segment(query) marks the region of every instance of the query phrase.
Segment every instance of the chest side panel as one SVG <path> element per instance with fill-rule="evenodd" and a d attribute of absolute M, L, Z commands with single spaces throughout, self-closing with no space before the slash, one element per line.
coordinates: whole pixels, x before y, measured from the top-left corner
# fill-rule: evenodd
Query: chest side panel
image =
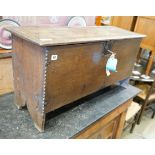
<path fill-rule="evenodd" d="M 41 119 L 42 119 L 42 115 L 44 115 L 44 104 L 42 100 L 43 100 L 43 93 L 44 77 L 45 55 L 42 48 L 15 36 L 13 38 L 13 69 L 14 81 L 15 93 L 16 103 L 19 108 L 20 108 L 26 104 L 31 115 L 36 124 L 39 124 Z"/>

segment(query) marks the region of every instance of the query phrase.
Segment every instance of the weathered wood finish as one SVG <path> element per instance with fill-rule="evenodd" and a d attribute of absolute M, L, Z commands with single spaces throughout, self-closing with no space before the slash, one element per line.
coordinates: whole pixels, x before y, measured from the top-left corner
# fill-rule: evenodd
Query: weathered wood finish
<path fill-rule="evenodd" d="M 56 109 L 71 102 L 87 95 L 101 89 L 114 83 L 120 80 L 122 80 L 130 76 L 135 60 L 135 56 L 138 52 L 140 41 L 142 39 L 128 39 L 126 40 L 113 41 L 112 46 L 112 51 L 116 52 L 116 56 L 118 60 L 117 72 L 113 73 L 108 77 L 105 69 L 106 63 L 111 54 L 107 53 L 104 53 L 104 42 L 92 43 L 86 44 L 82 44 L 63 46 L 59 46 L 48 48 L 48 59 L 47 76 L 47 80 L 46 94 L 45 98 L 47 104 L 44 111 L 48 112 Z M 51 61 L 51 55 L 58 55 L 58 60 L 54 61 Z"/>
<path fill-rule="evenodd" d="M 76 45 L 62 46 L 53 47 L 49 49 L 49 57 L 48 55 L 49 61 L 51 56 L 52 55 L 57 54 L 58 56 L 58 60 L 56 61 L 50 61 L 49 65 L 47 71 L 47 89 L 46 98 L 48 105 L 47 103 L 46 111 L 48 112 L 52 110 L 56 109 L 64 105 L 80 98 L 100 89 L 104 86 L 104 78 L 105 80 L 104 68 L 105 60 L 103 59 L 104 55 L 102 52 L 103 48 L 103 47 L 102 43 L 93 43 L 89 44 L 82 44 Z M 97 54 L 98 58 L 95 57 Z"/>
<path fill-rule="evenodd" d="M 106 116 L 97 121 L 93 124 L 91 125 L 83 131 L 82 131 L 78 134 L 73 137 L 73 138 L 80 139 L 116 139 L 120 138 L 122 133 L 125 121 L 125 118 L 127 109 L 131 103 L 132 100 L 129 100 L 121 106 L 116 109 L 110 113 Z"/>
<path fill-rule="evenodd" d="M 114 41 L 114 42 L 112 46 L 112 52 L 113 50 L 116 54 L 116 58 L 118 59 L 117 72 L 112 72 L 110 76 L 106 76 L 105 82 L 105 86 L 108 86 L 116 82 L 124 79 L 128 77 L 132 74 L 133 64 L 134 64 L 136 60 L 136 56 L 138 53 L 139 49 L 139 45 L 141 41 L 141 39 L 124 39 L 126 40 L 122 40 Z"/>
<path fill-rule="evenodd" d="M 14 72 L 13 76 L 14 76 L 15 96 L 16 99 L 15 102 L 19 109 L 26 105 L 27 105 L 29 111 L 33 120 L 34 120 L 36 126 L 41 132 L 44 128 L 44 123 L 45 115 L 44 110 L 43 95 L 44 89 L 43 91 L 44 79 L 44 72 L 45 62 L 44 57 L 45 59 L 45 54 L 42 50 L 44 49 L 40 47 L 24 40 L 18 37 L 14 36 L 13 39 L 13 64 Z"/>
<path fill-rule="evenodd" d="M 113 27 L 100 28 L 96 27 L 82 28 L 75 28 L 71 29 L 67 28 L 33 28 L 29 27 L 25 28 L 19 27 L 21 28 L 8 28 L 13 34 L 13 59 L 14 81 L 16 101 L 18 108 L 20 108 L 26 105 L 34 121 L 36 126 L 40 131 L 44 131 L 45 115 L 47 113 L 72 102 L 94 92 L 130 76 L 131 72 L 141 39 L 143 35 L 133 33 Z M 105 43 L 110 43 L 112 52 L 116 52 L 116 56 L 118 60 L 118 64 L 117 73 L 114 73 L 108 78 L 105 72 L 105 66 L 110 54 L 105 51 Z M 46 37 L 52 39 L 49 41 L 41 40 L 36 36 Z M 51 55 L 57 55 L 59 59 L 52 61 L 51 59 Z"/>
<path fill-rule="evenodd" d="M 12 32 L 13 34 L 31 42 L 40 46 L 47 46 L 64 45 L 82 43 L 105 41 L 109 40 L 128 39 L 137 38 L 141 38 L 145 37 L 145 35 L 134 33 L 117 27 L 111 26 L 98 26 L 78 27 L 33 27 L 25 27 L 21 26 L 23 27 L 7 27 L 6 29 Z"/>

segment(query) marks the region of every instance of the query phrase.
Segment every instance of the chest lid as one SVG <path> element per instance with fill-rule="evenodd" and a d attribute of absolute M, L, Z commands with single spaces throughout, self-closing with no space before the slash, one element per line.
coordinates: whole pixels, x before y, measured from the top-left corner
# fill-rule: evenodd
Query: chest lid
<path fill-rule="evenodd" d="M 13 34 L 19 37 L 34 43 L 40 46 L 53 46 L 58 45 L 73 44 L 80 43 L 93 42 L 111 40 L 127 39 L 134 38 L 142 38 L 146 36 L 144 35 L 128 31 L 117 27 L 111 26 L 98 26 L 78 27 L 48 27 L 30 26 L 26 27 L 23 26 L 19 27 L 11 27 L 5 28 Z"/>

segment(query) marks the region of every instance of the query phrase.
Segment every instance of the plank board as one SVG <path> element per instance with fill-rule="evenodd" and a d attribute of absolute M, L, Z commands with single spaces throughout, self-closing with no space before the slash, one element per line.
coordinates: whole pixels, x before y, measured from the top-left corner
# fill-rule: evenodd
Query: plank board
<path fill-rule="evenodd" d="M 121 39 L 138 38 L 142 38 L 146 36 L 144 35 L 143 35 L 125 30 L 123 29 L 112 26 L 89 26 L 87 27 L 40 27 L 9 27 L 5 29 L 9 30 L 12 33 L 19 37 L 30 41 L 41 46 L 48 46 L 59 45 L 80 43 L 93 42 L 109 40 Z"/>

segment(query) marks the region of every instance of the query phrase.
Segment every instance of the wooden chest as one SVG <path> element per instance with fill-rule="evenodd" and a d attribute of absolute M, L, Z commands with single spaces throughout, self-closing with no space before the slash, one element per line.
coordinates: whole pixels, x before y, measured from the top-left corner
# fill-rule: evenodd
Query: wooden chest
<path fill-rule="evenodd" d="M 145 36 L 110 26 L 106 26 L 104 27 L 65 28 L 37 27 L 30 27 L 8 28 L 8 29 L 13 35 L 13 66 L 14 82 L 16 101 L 17 106 L 20 108 L 26 105 L 36 126 L 40 131 L 44 130 L 45 117 L 48 112 L 52 111 L 72 102 L 121 80 L 122 80 L 130 76 L 134 64 L 141 40 Z M 116 53 L 116 57 L 118 61 L 117 68 L 117 72 L 113 72 L 110 76 L 107 76 L 105 66 L 111 54 L 108 50 L 110 50 Z"/>

